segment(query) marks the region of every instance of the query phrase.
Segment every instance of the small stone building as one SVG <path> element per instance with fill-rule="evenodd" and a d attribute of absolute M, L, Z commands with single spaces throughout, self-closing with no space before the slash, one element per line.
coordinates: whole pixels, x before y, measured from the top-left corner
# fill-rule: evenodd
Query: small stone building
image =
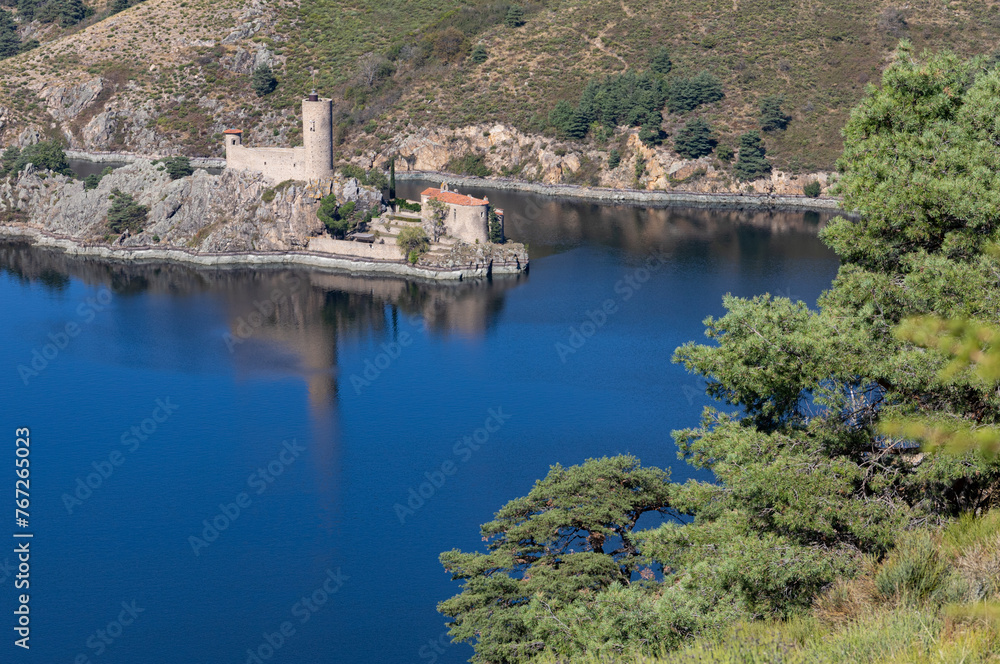
<path fill-rule="evenodd" d="M 302 103 L 303 133 L 303 146 L 288 148 L 249 148 L 243 145 L 243 132 L 237 128 L 224 131 L 227 168 L 261 173 L 276 182 L 288 180 L 313 180 L 333 176 L 332 113 L 332 99 L 320 98 L 314 90 Z"/>
<path fill-rule="evenodd" d="M 421 212 L 422 218 L 427 222 L 431 221 L 431 211 L 430 201 L 435 200 L 444 204 L 446 212 L 445 225 L 445 234 L 467 243 L 485 243 L 489 241 L 489 212 L 490 204 L 488 198 L 479 199 L 450 190 L 447 183 L 442 183 L 440 188 L 429 188 L 420 193 Z"/>

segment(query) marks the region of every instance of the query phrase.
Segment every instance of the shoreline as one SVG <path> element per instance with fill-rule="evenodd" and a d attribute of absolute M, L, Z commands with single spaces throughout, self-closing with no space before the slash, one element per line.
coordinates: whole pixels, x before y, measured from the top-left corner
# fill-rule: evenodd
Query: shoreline
<path fill-rule="evenodd" d="M 670 192 L 633 189 L 624 189 L 558 184 L 545 184 L 496 176 L 484 177 L 459 175 L 437 171 L 396 171 L 396 180 L 438 180 L 461 186 L 526 192 L 556 198 L 596 201 L 614 204 L 642 204 L 660 207 L 675 206 L 730 209 L 735 208 L 763 208 L 799 211 L 840 211 L 840 199 L 827 197 L 812 198 L 802 195 L 743 194 L 726 192 L 710 193 L 675 191 Z M 67 149 L 66 154 L 69 159 L 106 163 L 117 162 L 131 163 L 138 160 L 163 158 L 159 156 L 111 152 L 90 152 Z M 197 168 L 226 168 L 225 158 L 191 157 L 191 164 Z"/>
<path fill-rule="evenodd" d="M 835 211 L 840 210 L 841 199 L 825 197 L 812 198 L 801 195 L 776 195 L 727 193 L 675 192 L 595 187 L 575 185 L 535 183 L 511 178 L 466 176 L 434 171 L 396 171 L 396 180 L 440 180 L 454 185 L 526 192 L 557 198 L 587 200 L 608 203 L 642 204 L 659 207 L 674 206 L 716 208 L 766 208 L 788 210 L 814 210 Z"/>
<path fill-rule="evenodd" d="M 128 262 L 173 262 L 213 268 L 266 266 L 308 267 L 341 274 L 391 276 L 438 281 L 460 281 L 498 276 L 517 275 L 527 272 L 527 264 L 523 267 L 506 263 L 487 268 L 455 269 L 420 267 L 397 261 L 366 260 L 302 250 L 275 252 L 238 252 L 212 253 L 196 252 L 180 248 L 133 247 L 118 249 L 102 245 L 89 245 L 70 237 L 27 226 L 0 225 L 0 240 L 24 240 L 35 246 L 60 250 L 70 255 Z"/>

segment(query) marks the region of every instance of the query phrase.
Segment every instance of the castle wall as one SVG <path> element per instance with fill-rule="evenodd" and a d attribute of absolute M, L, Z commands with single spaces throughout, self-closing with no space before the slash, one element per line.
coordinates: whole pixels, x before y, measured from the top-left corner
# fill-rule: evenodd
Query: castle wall
<path fill-rule="evenodd" d="M 227 145 L 227 168 L 248 171 L 259 172 L 276 182 L 281 182 L 287 180 L 310 180 L 306 164 L 306 152 L 303 147 L 287 148 L 249 148 L 239 145 Z"/>
<path fill-rule="evenodd" d="M 393 242 L 383 244 L 358 242 L 343 240 L 339 240 L 324 236 L 310 238 L 308 245 L 308 250 L 330 253 L 337 255 L 382 260 L 399 260 L 403 258 L 402 250 Z"/>
<path fill-rule="evenodd" d="M 322 99 L 313 102 L 307 99 L 302 101 L 303 125 L 303 146 L 291 148 L 248 148 L 242 144 L 242 135 L 228 133 L 225 141 L 227 168 L 261 173 L 265 176 L 278 182 L 289 180 L 301 180 L 305 181 L 333 176 L 332 113 L 332 99 Z"/>

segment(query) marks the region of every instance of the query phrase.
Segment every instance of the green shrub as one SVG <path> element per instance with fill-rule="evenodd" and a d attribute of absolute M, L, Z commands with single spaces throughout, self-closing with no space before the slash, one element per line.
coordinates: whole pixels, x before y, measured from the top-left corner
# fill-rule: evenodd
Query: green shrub
<path fill-rule="evenodd" d="M 524 25 L 525 24 L 523 8 L 518 5 L 512 5 L 507 12 L 504 21 L 507 26 L 511 28 L 516 28 Z"/>
<path fill-rule="evenodd" d="M 152 241 L 155 243 L 159 243 L 161 240 L 160 236 L 158 235 L 153 235 L 152 237 Z"/>
<path fill-rule="evenodd" d="M 489 214 L 489 240 L 491 243 L 500 244 L 504 242 L 503 231 L 499 218 L 495 210 L 491 206 Z"/>
<path fill-rule="evenodd" d="M 63 147 L 57 141 L 42 141 L 19 150 L 15 147 L 8 148 L 0 160 L 1 167 L 0 176 L 8 173 L 17 174 L 30 162 L 37 170 L 50 170 L 57 173 L 73 177 L 74 174 L 68 163 Z"/>
<path fill-rule="evenodd" d="M 771 173 L 771 164 L 765 159 L 766 151 L 758 131 L 752 130 L 740 136 L 739 156 L 734 168 L 734 173 L 738 179 L 745 181 L 755 180 Z"/>
<path fill-rule="evenodd" d="M 176 180 L 193 174 L 194 170 L 191 164 L 190 158 L 185 156 L 177 156 L 162 160 L 166 170 L 171 180 Z"/>
<path fill-rule="evenodd" d="M 418 203 L 411 203 L 404 199 L 396 198 L 392 200 L 392 204 L 398 207 L 398 209 L 403 210 L 414 212 L 421 212 L 421 205 Z"/>
<path fill-rule="evenodd" d="M 717 146 L 716 151 L 716 156 L 721 160 L 725 162 L 731 162 L 735 155 L 733 148 L 726 144 Z"/>
<path fill-rule="evenodd" d="M 429 238 L 422 228 L 418 226 L 411 226 L 401 230 L 397 237 L 397 244 L 407 256 L 411 263 L 415 263 L 418 257 L 429 249 Z"/>
<path fill-rule="evenodd" d="M 133 196 L 116 189 L 110 195 L 112 203 L 107 216 L 107 226 L 110 231 L 121 234 L 125 232 L 136 233 L 141 231 L 147 220 L 149 210 L 147 206 L 141 205 L 135 201 Z"/>
<path fill-rule="evenodd" d="M 462 157 L 453 159 L 448 162 L 446 166 L 446 170 L 451 173 L 481 177 L 485 177 L 492 175 L 492 171 L 486 166 L 484 156 L 471 153 L 466 153 Z"/>
<path fill-rule="evenodd" d="M 654 52 L 650 62 L 650 70 L 655 73 L 663 75 L 669 74 L 672 68 L 672 64 L 668 49 L 662 46 Z"/>
<path fill-rule="evenodd" d="M 265 64 L 256 68 L 252 75 L 251 85 L 258 97 L 262 97 L 271 93 L 277 88 L 278 81 L 269 65 Z"/>
<path fill-rule="evenodd" d="M 783 111 L 781 107 L 784 99 L 779 96 L 773 95 L 765 98 L 761 101 L 759 109 L 760 113 L 759 117 L 762 131 L 769 131 L 784 130 L 792 118 Z"/>
<path fill-rule="evenodd" d="M 477 44 L 470 55 L 469 60 L 475 64 L 483 64 L 488 58 L 488 52 L 483 44 Z"/>
<path fill-rule="evenodd" d="M 691 159 L 698 158 L 710 154 L 717 143 L 710 126 L 706 121 L 701 118 L 697 118 L 687 122 L 677 134 L 674 142 L 675 150 L 680 156 Z"/>
<path fill-rule="evenodd" d="M 96 189 L 100 182 L 102 178 L 99 174 L 89 174 L 84 180 L 84 186 L 85 190 L 91 190 Z"/>
<path fill-rule="evenodd" d="M 621 161 L 621 155 L 620 151 L 616 147 L 609 152 L 608 165 L 608 169 L 614 169 L 618 167 Z"/>
<path fill-rule="evenodd" d="M 803 190 L 804 195 L 809 197 L 814 198 L 818 197 L 821 193 L 821 185 L 818 181 L 814 180 L 804 185 Z"/>
<path fill-rule="evenodd" d="M 670 111 L 675 113 L 690 111 L 704 104 L 710 103 L 721 100 L 724 96 L 721 83 L 718 78 L 705 70 L 691 78 L 677 78 L 670 84 L 667 100 Z"/>
<path fill-rule="evenodd" d="M 960 598 L 962 591 L 958 575 L 953 572 L 952 563 L 939 549 L 933 535 L 924 530 L 915 533 L 905 534 L 875 575 L 875 586 L 883 599 L 922 602 L 930 600 L 942 603 Z"/>
<path fill-rule="evenodd" d="M 266 203 L 271 203 L 275 199 L 276 193 L 275 188 L 268 188 L 262 192 L 261 197 L 262 201 Z"/>

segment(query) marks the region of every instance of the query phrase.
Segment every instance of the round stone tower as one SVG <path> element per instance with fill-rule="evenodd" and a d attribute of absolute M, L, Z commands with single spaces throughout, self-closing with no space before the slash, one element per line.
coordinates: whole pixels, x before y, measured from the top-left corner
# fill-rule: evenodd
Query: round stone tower
<path fill-rule="evenodd" d="M 315 90 L 302 102 L 303 131 L 303 141 L 305 149 L 305 176 L 310 179 L 329 177 L 333 176 L 332 159 L 332 99 L 321 99 Z"/>

